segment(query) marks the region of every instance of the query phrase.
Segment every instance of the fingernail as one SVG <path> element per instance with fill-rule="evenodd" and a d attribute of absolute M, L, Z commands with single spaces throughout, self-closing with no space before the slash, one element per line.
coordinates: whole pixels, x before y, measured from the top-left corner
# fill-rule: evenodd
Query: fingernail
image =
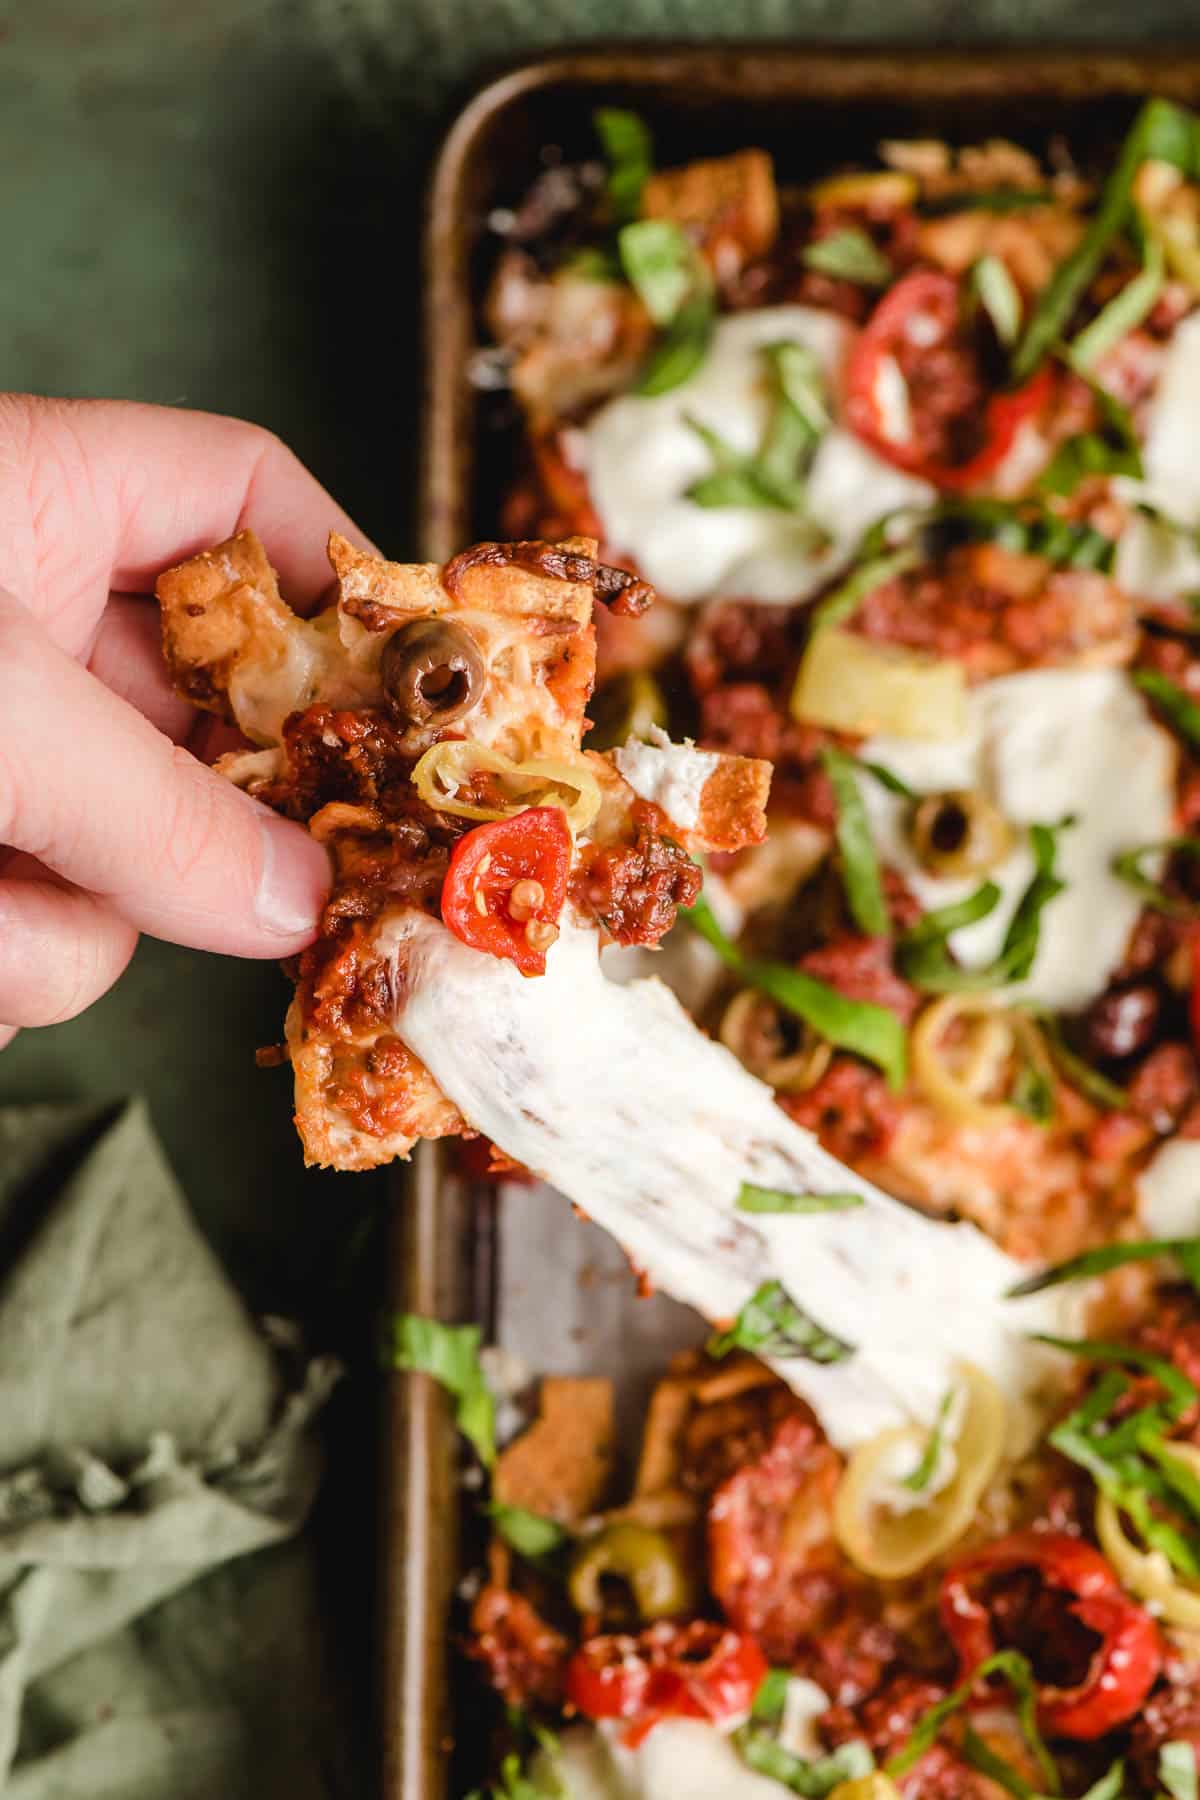
<path fill-rule="evenodd" d="M 315 936 L 319 914 L 330 884 L 330 867 L 326 853 L 299 825 L 284 819 L 259 804 L 260 826 L 263 846 L 262 869 L 255 907 L 258 924 L 267 932 L 290 938 Z"/>

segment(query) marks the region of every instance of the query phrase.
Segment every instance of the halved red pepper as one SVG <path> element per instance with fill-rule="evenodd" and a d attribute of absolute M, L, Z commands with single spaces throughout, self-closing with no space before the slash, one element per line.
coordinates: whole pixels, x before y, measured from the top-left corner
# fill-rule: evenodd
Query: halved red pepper
<path fill-rule="evenodd" d="M 719 1724 L 747 1715 L 769 1666 L 753 1638 L 712 1621 L 696 1620 L 682 1625 L 664 1621 L 637 1634 L 600 1635 L 586 1640 L 571 1658 L 566 1671 L 566 1696 L 579 1712 L 592 1719 L 624 1719 L 632 1722 L 626 1741 L 633 1747 L 661 1720 L 671 1717 L 703 1718 Z"/>
<path fill-rule="evenodd" d="M 1011 392 L 994 392 L 984 401 L 979 426 L 980 448 L 960 464 L 929 456 L 915 434 L 906 441 L 887 429 L 878 387 L 889 359 L 895 364 L 897 380 L 924 358 L 945 360 L 958 347 L 965 352 L 959 282 L 941 270 L 917 269 L 902 278 L 881 299 L 856 340 L 846 368 L 844 416 L 851 429 L 886 460 L 942 489 L 961 490 L 973 487 L 993 473 L 1009 451 L 1023 422 L 1043 409 L 1055 380 L 1049 366 L 1043 366 L 1024 387 Z"/>
<path fill-rule="evenodd" d="M 466 833 L 455 846 L 442 888 L 441 907 L 444 924 L 470 947 L 513 961 L 524 976 L 544 975 L 547 951 L 558 935 L 558 922 L 566 897 L 572 846 L 570 828 L 560 807 L 533 807 L 509 818 L 489 822 Z"/>
<path fill-rule="evenodd" d="M 1060 1601 L 1063 1611 L 1099 1639 L 1084 1678 L 1070 1689 L 1039 1683 L 1039 1721 L 1049 1735 L 1084 1740 L 1099 1738 L 1131 1718 L 1139 1709 L 1162 1669 L 1163 1647 L 1158 1627 L 1149 1614 L 1126 1595 L 1109 1563 L 1097 1549 L 1066 1534 L 1028 1530 L 1002 1538 L 955 1562 L 943 1576 L 939 1604 L 943 1626 L 959 1654 L 961 1681 L 1003 1645 L 997 1641 L 995 1599 L 988 1591 L 995 1578 L 1025 1570 L 1035 1572 Z"/>

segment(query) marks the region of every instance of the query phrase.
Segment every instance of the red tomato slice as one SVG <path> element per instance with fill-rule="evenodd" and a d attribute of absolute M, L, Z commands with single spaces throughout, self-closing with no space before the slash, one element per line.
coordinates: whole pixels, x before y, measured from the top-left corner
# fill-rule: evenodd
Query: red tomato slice
<path fill-rule="evenodd" d="M 1023 421 L 1039 412 L 1049 396 L 1054 377 L 1047 366 L 1016 392 L 986 394 L 973 350 L 961 326 L 960 286 L 952 276 L 935 270 L 916 270 L 901 279 L 882 298 L 856 340 L 846 369 L 844 415 L 849 427 L 887 461 L 944 489 L 970 489 L 991 474 L 1007 454 Z M 911 413 L 907 435 L 899 435 L 886 415 L 881 383 L 902 383 Z M 944 451 L 950 430 L 976 424 L 979 447 L 961 462 L 949 460 Z"/>
<path fill-rule="evenodd" d="M 513 961 L 523 976 L 544 975 L 547 951 L 558 935 L 557 925 L 566 897 L 572 843 L 570 830 L 562 810 L 552 806 L 532 808 L 506 819 L 489 822 L 466 833 L 455 846 L 442 889 L 441 907 L 444 923 L 463 942 L 486 953 Z"/>
<path fill-rule="evenodd" d="M 624 1740 L 634 1748 L 659 1721 L 671 1717 L 705 1718 L 719 1724 L 746 1716 L 769 1667 L 753 1638 L 711 1621 L 697 1620 L 682 1625 L 664 1621 L 635 1635 L 602 1635 L 586 1640 L 574 1654 L 566 1670 L 567 1699 L 586 1717 L 627 1719 L 635 1722 Z"/>

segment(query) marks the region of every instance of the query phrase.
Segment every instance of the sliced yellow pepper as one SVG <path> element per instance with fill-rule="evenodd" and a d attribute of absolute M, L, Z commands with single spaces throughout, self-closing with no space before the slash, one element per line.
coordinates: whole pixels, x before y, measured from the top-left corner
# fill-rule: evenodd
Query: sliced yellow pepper
<path fill-rule="evenodd" d="M 1008 1411 L 1002 1392 L 984 1372 L 964 1361 L 957 1370 L 962 1410 L 960 1427 L 949 1443 L 955 1458 L 954 1472 L 946 1485 L 900 1510 L 888 1500 L 897 1493 L 895 1471 L 904 1450 L 915 1467 L 928 1441 L 928 1433 L 915 1423 L 888 1430 L 852 1452 L 834 1499 L 833 1524 L 838 1541 L 852 1561 L 867 1574 L 880 1579 L 899 1580 L 917 1573 L 960 1538 L 973 1520 L 981 1497 L 1003 1458 L 1008 1434 Z"/>
<path fill-rule="evenodd" d="M 412 770 L 412 779 L 422 799 L 434 810 L 476 820 L 500 819 L 538 805 L 558 805 L 563 809 L 574 832 L 579 833 L 592 823 L 601 807 L 600 787 L 585 762 L 550 758 L 536 758 L 517 763 L 487 746 L 467 740 L 442 740 L 425 752 Z M 459 791 L 479 775 L 495 776 L 496 801 L 489 806 L 458 798 Z"/>

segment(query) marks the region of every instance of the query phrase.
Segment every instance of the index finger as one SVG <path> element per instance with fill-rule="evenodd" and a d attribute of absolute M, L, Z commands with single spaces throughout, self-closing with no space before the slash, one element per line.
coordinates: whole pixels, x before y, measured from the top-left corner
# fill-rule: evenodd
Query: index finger
<path fill-rule="evenodd" d="M 301 606 L 312 602 L 331 581 L 325 546 L 330 529 L 369 549 L 369 541 L 294 454 L 267 430 L 243 420 L 127 402 L 43 400 L 28 396 L 0 395 L 0 582 L 37 612 L 63 647 L 79 654 L 111 591 L 149 592 L 160 569 L 249 526 L 261 537 L 289 598 Z"/>

